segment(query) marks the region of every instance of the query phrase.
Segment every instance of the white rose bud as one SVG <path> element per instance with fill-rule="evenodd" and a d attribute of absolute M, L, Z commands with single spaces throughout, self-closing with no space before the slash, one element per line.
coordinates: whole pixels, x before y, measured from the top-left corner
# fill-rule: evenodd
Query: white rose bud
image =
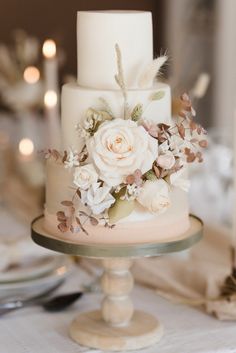
<path fill-rule="evenodd" d="M 168 151 L 163 154 L 159 155 L 158 159 L 157 157 L 157 162 L 160 167 L 164 169 L 170 169 L 174 166 L 175 162 L 175 158 L 172 152 L 170 151 Z"/>
<path fill-rule="evenodd" d="M 137 198 L 137 200 L 142 206 L 146 208 L 151 212 L 157 214 L 165 212 L 168 207 L 169 207 L 171 203 L 170 201 L 168 184 L 162 179 L 154 181 L 146 181 L 143 187 L 141 188 L 140 193 Z"/>
<path fill-rule="evenodd" d="M 91 185 L 97 181 L 98 177 L 97 173 L 93 165 L 92 164 L 88 164 L 83 166 L 75 168 L 74 175 L 74 179 L 73 181 L 76 186 L 83 190 L 84 190 L 88 189 Z"/>

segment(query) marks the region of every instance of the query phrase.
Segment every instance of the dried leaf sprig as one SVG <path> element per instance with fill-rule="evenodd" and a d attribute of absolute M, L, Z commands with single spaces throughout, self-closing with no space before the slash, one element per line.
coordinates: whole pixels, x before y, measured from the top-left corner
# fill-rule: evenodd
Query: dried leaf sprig
<path fill-rule="evenodd" d="M 201 149 L 207 147 L 206 132 L 201 126 L 194 121 L 193 116 L 195 116 L 195 111 L 192 106 L 189 96 L 185 93 L 180 97 L 181 103 L 181 108 L 177 118 L 176 117 L 174 125 L 170 125 L 162 123 L 158 124 L 148 121 L 142 121 L 142 125 L 151 136 L 157 139 L 159 147 L 159 157 L 154 161 L 152 169 L 145 174 L 145 179 L 152 180 L 156 178 L 165 178 L 177 172 L 183 167 L 184 163 L 202 162 L 203 160 Z M 162 162 L 164 158 L 165 163 Z M 165 167 L 166 164 L 169 168 Z"/>
<path fill-rule="evenodd" d="M 78 233 L 81 231 L 87 235 L 89 235 L 89 234 L 85 228 L 84 225 L 87 221 L 90 221 L 90 225 L 97 226 L 99 223 L 98 219 L 93 216 L 88 214 L 84 211 L 76 211 L 76 209 L 75 205 L 73 201 L 75 195 L 80 196 L 79 189 L 77 189 L 74 196 L 72 200 L 61 201 L 61 206 L 62 204 L 65 208 L 66 206 L 66 211 L 59 211 L 57 212 L 58 228 L 61 232 L 65 233 L 65 232 L 69 231 L 72 233 Z M 83 218 L 84 220 L 81 219 Z"/>
<path fill-rule="evenodd" d="M 59 152 L 58 150 L 54 149 L 48 149 L 41 151 L 44 155 L 45 159 L 53 158 L 55 161 L 63 163 L 65 166 L 65 168 L 70 168 L 79 166 L 81 162 L 82 163 L 87 159 L 88 155 L 88 153 L 85 145 L 81 151 L 81 152 L 74 151 L 71 149 L 67 150 L 69 151 Z"/>

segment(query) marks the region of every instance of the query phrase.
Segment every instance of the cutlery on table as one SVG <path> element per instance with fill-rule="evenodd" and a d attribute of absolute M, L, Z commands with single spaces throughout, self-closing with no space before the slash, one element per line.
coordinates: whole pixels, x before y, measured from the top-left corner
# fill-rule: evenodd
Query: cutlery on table
<path fill-rule="evenodd" d="M 14 300 L 2 303 L 0 303 L 0 316 L 4 315 L 12 311 L 30 306 L 38 305 L 42 307 L 47 311 L 51 312 L 55 312 L 60 311 L 65 309 L 71 305 L 77 300 L 82 297 L 84 293 L 94 292 L 98 291 L 98 287 L 97 280 L 89 285 L 84 286 L 82 290 L 71 293 L 59 295 L 52 297 L 48 298 L 48 296 L 60 286 L 63 283 L 61 282 L 45 293 L 36 297 L 26 299 L 18 300 Z"/>

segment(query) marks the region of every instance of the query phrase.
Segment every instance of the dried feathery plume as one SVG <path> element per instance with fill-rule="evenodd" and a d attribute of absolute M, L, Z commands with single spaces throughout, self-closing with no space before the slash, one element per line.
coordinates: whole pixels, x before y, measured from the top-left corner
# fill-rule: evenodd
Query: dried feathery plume
<path fill-rule="evenodd" d="M 165 64 L 168 59 L 168 56 L 165 54 L 153 60 L 149 66 L 147 68 L 141 75 L 138 81 L 138 84 L 140 88 L 144 88 L 152 86 L 153 82 L 153 81 L 158 74 L 160 74 L 160 70 L 163 65 Z"/>
<path fill-rule="evenodd" d="M 127 92 L 125 83 L 123 70 L 122 63 L 122 58 L 121 51 L 118 44 L 116 44 L 115 47 L 117 59 L 117 66 L 118 72 L 115 76 L 115 79 L 121 90 L 123 95 L 124 101 L 124 119 L 127 119 L 128 117 L 128 113 L 129 109 L 127 99 Z"/>

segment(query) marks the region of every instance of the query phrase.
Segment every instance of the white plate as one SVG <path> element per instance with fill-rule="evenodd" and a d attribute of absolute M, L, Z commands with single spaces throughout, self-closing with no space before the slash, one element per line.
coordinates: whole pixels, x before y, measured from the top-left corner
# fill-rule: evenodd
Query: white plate
<path fill-rule="evenodd" d="M 32 258 L 16 266 L 10 267 L 7 271 L 0 272 L 0 285 L 5 283 L 20 282 L 29 280 L 40 277 L 54 270 L 62 265 L 67 261 L 67 257 L 63 256 L 55 255 L 53 256 L 48 256 Z"/>
<path fill-rule="evenodd" d="M 23 281 L 12 282 L 6 283 L 0 283 L 0 300 L 7 299 L 25 299 L 34 296 L 39 295 L 46 291 L 55 286 L 64 279 L 72 272 L 73 268 L 72 262 L 68 258 L 62 264 L 52 271 L 47 273 L 40 277 Z"/>

